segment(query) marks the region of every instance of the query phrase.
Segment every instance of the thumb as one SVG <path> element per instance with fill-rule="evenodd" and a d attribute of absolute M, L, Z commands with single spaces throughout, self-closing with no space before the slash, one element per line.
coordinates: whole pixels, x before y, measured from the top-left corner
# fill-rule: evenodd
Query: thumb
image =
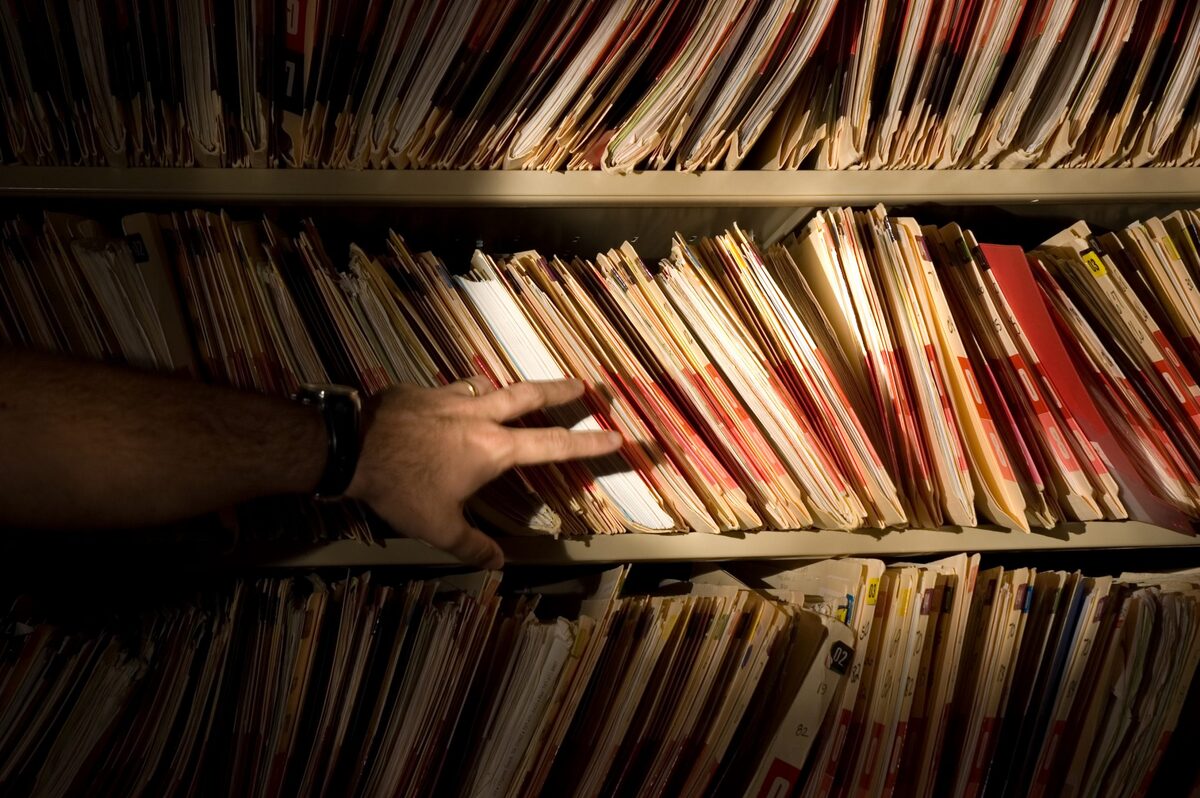
<path fill-rule="evenodd" d="M 478 529 L 461 520 L 458 528 L 449 538 L 448 545 L 443 548 L 466 564 L 489 570 L 498 570 L 504 566 L 504 555 L 499 545 L 491 538 Z"/>

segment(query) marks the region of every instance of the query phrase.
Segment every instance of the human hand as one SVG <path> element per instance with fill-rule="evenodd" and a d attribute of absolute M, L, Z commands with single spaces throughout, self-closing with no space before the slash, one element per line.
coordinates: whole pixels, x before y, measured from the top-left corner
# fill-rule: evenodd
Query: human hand
<path fill-rule="evenodd" d="M 396 386 L 375 399 L 364 411 L 365 437 L 356 473 L 345 495 L 367 502 L 377 514 L 396 529 L 453 554 L 465 563 L 493 569 L 503 566 L 503 553 L 495 541 L 466 522 L 462 511 L 467 498 L 511 467 L 601 456 L 618 450 L 622 439 L 618 432 L 572 432 L 564 428 L 512 428 L 503 424 L 544 407 L 567 403 L 581 396 L 585 386 L 578 380 L 523 382 L 495 391 L 486 378 L 477 376 L 434 389 L 408 385 Z"/>

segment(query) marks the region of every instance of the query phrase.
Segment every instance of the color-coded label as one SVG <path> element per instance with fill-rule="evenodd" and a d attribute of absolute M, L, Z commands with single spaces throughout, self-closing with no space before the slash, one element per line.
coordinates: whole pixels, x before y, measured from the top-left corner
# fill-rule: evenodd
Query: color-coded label
<path fill-rule="evenodd" d="M 1103 277 L 1107 274 L 1106 268 L 1101 258 L 1093 251 L 1090 250 L 1082 254 L 1082 259 L 1094 276 L 1098 278 Z"/>
<path fill-rule="evenodd" d="M 916 242 L 922 257 L 925 261 L 932 261 L 932 259 L 926 238 L 923 236 L 917 236 Z"/>
<path fill-rule="evenodd" d="M 836 641 L 833 645 L 830 650 L 828 669 L 843 676 L 849 668 L 853 660 L 853 648 L 840 641 Z"/>
<path fill-rule="evenodd" d="M 800 776 L 800 769 L 780 759 L 776 758 L 772 761 L 762 785 L 757 793 L 758 798 L 788 798 Z"/>
<path fill-rule="evenodd" d="M 1181 260 L 1179 253 L 1170 237 L 1163 237 L 1161 241 L 1164 247 L 1168 252 L 1170 256 L 1173 260 Z"/>

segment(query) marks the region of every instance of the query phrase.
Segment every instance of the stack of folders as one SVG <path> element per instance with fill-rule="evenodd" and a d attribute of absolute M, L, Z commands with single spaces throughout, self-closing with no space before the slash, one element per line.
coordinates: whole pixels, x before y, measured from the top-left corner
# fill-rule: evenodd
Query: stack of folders
<path fill-rule="evenodd" d="M 94 605 L 90 620 L 58 617 L 27 595 L 5 604 L 0 655 L 0 789 L 10 794 L 237 795 L 703 796 L 1157 795 L 1156 772 L 1197 775 L 1186 745 L 1196 717 L 1182 714 L 1200 655 L 1200 577 L 1195 573 L 1093 577 L 1025 568 L 979 570 L 979 556 L 958 555 L 919 566 L 850 559 L 802 565 L 742 564 L 739 577 L 714 569 L 636 589 L 626 585 L 627 567 L 500 594 L 497 572 L 397 583 L 366 573 L 328 582 L 314 575 L 243 580 L 190 599 L 110 612 Z"/>
<path fill-rule="evenodd" d="M 21 220 L 5 222 L 0 240 L 0 341 L 191 374 L 245 389 L 286 395 L 301 382 L 342 381 L 373 395 L 400 382 L 434 387 L 478 373 L 499 387 L 525 380 L 577 378 L 589 387 L 582 399 L 523 422 L 620 431 L 627 444 L 607 459 L 519 469 L 486 489 L 474 506 L 480 516 L 508 532 L 558 535 L 918 527 L 991 525 L 1012 531 L 1129 517 L 1185 531 L 1200 512 L 1200 217 L 1187 210 L 1097 236 L 1081 221 L 1028 253 L 1017 247 L 982 244 L 960 226 L 928 227 L 878 208 L 823 210 L 787 238 L 765 249 L 740 228 L 712 238 L 674 239 L 667 259 L 647 265 L 628 242 L 593 259 L 476 253 L 459 275 L 430 253 L 416 253 L 393 231 L 374 253 L 356 244 L 335 257 L 311 220 L 293 236 L 272 222 L 236 222 L 224 213 L 198 211 L 126 216 L 121 237 L 86 219 L 49 213 L 40 227 Z M 352 507 L 321 507 L 326 537 L 347 523 L 352 537 L 370 534 Z"/>
<path fill-rule="evenodd" d="M 0 339 L 8 343 L 125 364 L 265 393 L 290 396 L 301 383 L 353 379 L 341 337 L 328 319 L 318 315 L 314 288 L 300 271 L 292 242 L 270 224 L 236 223 L 223 214 L 195 211 L 164 215 L 141 213 L 124 217 L 119 236 L 93 221 L 69 214 L 47 213 L 40 230 L 20 220 L 4 223 Z M 305 502 L 283 499 L 254 502 L 241 509 L 235 526 L 257 538 L 300 535 L 314 540 L 344 538 L 370 540 L 374 535 L 362 510 L 354 505 Z"/>
<path fill-rule="evenodd" d="M 798 169 L 1195 165 L 1200 154 L 1200 8 L 1183 0 L 703 0 L 572 0 L 556 3 L 527 0 L 227 0 L 130 0 L 118 6 L 99 0 L 0 4 L 0 98 L 0 162 L 59 165 L 522 169 Z"/>

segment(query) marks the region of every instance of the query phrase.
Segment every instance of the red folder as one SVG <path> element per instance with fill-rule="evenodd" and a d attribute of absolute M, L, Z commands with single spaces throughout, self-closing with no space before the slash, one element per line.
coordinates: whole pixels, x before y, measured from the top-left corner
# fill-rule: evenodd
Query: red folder
<path fill-rule="evenodd" d="M 991 269 L 1030 343 L 1051 379 L 1065 407 L 1074 417 L 1089 439 L 1098 445 L 1109 464 L 1131 518 L 1195 535 L 1191 521 L 1186 515 L 1158 497 L 1137 471 L 1093 400 L 1049 313 L 1022 249 L 1016 246 L 980 244 L 986 266 Z"/>

